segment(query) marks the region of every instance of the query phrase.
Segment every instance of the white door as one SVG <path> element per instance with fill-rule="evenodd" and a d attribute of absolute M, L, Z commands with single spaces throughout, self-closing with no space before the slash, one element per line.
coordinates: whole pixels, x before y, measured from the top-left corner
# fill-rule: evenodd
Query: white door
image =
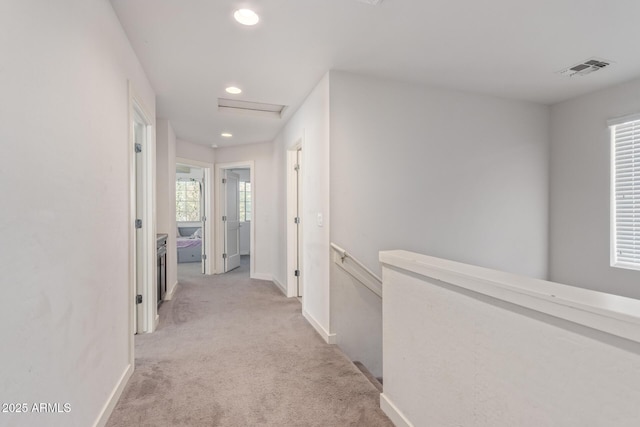
<path fill-rule="evenodd" d="M 235 173 L 225 170 L 225 214 L 224 229 L 225 233 L 224 266 L 224 271 L 227 272 L 240 266 L 240 233 L 239 227 L 240 223 L 239 218 L 239 175 Z"/>

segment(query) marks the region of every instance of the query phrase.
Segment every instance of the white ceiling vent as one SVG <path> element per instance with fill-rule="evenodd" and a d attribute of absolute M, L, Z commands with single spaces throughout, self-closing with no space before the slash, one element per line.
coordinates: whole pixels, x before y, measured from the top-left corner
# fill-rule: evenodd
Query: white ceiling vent
<path fill-rule="evenodd" d="M 608 66 L 613 62 L 597 58 L 591 58 L 570 67 L 562 70 L 557 73 L 568 77 L 577 76 L 581 76 L 586 75 L 599 70 Z"/>
<path fill-rule="evenodd" d="M 218 110 L 222 112 L 227 112 L 244 114 L 255 115 L 274 118 L 281 118 L 286 106 L 282 105 L 262 103 L 228 99 L 222 98 L 218 98 Z"/>

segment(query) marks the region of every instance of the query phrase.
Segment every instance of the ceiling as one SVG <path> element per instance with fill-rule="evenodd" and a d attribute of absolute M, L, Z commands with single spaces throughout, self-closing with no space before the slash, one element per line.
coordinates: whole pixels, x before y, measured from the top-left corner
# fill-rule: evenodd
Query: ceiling
<path fill-rule="evenodd" d="M 222 146 L 271 141 L 324 74 L 331 69 L 347 71 L 413 83 L 439 86 L 547 104 L 551 104 L 640 76 L 640 58 L 638 54 L 640 2 L 636 0 L 482 0 L 384 0 L 377 7 L 350 0 L 110 0 L 157 94 L 157 115 L 170 120 L 179 139 L 201 144 Z M 218 111 L 218 97 L 287 105 L 282 118 L 264 118 Z M 563 77 L 556 72 L 592 57 L 614 61 L 611 66 L 590 75 L 578 77 Z M 242 26 L 233 19 L 233 12 L 240 8 L 251 8 L 260 15 L 261 21 L 253 27 Z M 234 96 L 224 92 L 230 84 L 242 88 L 244 93 Z M 233 138 L 220 137 L 223 132 L 232 132 Z"/>

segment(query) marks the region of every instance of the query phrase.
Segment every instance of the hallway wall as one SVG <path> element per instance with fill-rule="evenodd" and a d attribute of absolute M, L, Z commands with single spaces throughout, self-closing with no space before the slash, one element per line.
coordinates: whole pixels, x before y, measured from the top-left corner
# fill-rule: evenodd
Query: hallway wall
<path fill-rule="evenodd" d="M 403 249 L 539 278 L 547 276 L 548 149 L 549 109 L 542 105 L 425 86 L 415 85 L 341 72 L 331 71 L 331 239 L 364 262 L 372 270 L 379 273 L 378 251 L 388 249 Z"/>
<path fill-rule="evenodd" d="M 2 413 L 0 419 L 1 425 L 85 427 L 95 425 L 121 380 L 130 372 L 130 319 L 129 254 L 130 207 L 129 164 L 130 153 L 128 80 L 132 83 L 153 119 L 155 115 L 155 95 L 108 0 L 3 0 L 0 4 L 0 139 L 3 148 L 0 158 L 0 188 L 4 208 L 0 210 L 0 231 L 4 244 L 0 245 L 0 275 L 3 285 L 0 330 L 3 346 L 0 395 L 0 402 L 69 402 L 71 413 Z"/>
<path fill-rule="evenodd" d="M 332 70 L 331 75 L 331 240 L 359 259 L 374 272 L 380 274 L 378 252 L 387 249 L 403 249 L 541 278 L 547 275 L 548 110 L 545 106 L 438 88 L 409 84 Z M 339 346 L 354 360 L 362 361 L 375 375 L 382 376 L 382 343 L 381 300 L 335 266 L 331 271 L 331 326 Z"/>
<path fill-rule="evenodd" d="M 177 233 L 176 214 L 176 135 L 169 121 L 165 119 L 157 119 L 156 158 L 156 192 L 157 220 L 157 233 L 168 233 L 167 244 L 167 295 L 172 295 L 173 289 L 177 283 L 177 260 L 176 237 Z"/>
<path fill-rule="evenodd" d="M 304 285 L 303 312 L 322 336 L 326 339 L 330 337 L 329 276 L 330 254 L 329 232 L 330 228 L 329 193 L 329 74 L 327 73 L 313 90 L 274 141 L 278 156 L 278 187 L 281 194 L 278 213 L 278 279 L 282 284 L 286 284 L 287 274 L 287 264 L 286 243 L 286 222 L 293 219 L 286 217 L 286 151 L 302 141 L 302 237 L 304 244 L 302 260 L 302 278 Z M 322 215 L 322 226 L 318 221 L 318 215 Z"/>

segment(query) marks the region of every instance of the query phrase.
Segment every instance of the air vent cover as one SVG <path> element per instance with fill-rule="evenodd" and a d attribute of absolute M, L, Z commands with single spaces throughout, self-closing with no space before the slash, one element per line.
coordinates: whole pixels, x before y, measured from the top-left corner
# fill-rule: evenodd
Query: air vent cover
<path fill-rule="evenodd" d="M 599 70 L 608 66 L 611 64 L 611 61 L 596 58 L 589 59 L 562 70 L 557 73 L 564 75 L 568 77 L 577 76 L 581 76 L 586 75 Z"/>
<path fill-rule="evenodd" d="M 282 105 L 262 103 L 228 99 L 222 98 L 218 98 L 218 111 L 235 113 L 256 115 L 275 118 L 281 118 L 286 106 Z"/>
<path fill-rule="evenodd" d="M 356 0 L 356 1 L 367 4 L 373 5 L 375 6 L 381 3 L 383 1 L 381 0 Z"/>

